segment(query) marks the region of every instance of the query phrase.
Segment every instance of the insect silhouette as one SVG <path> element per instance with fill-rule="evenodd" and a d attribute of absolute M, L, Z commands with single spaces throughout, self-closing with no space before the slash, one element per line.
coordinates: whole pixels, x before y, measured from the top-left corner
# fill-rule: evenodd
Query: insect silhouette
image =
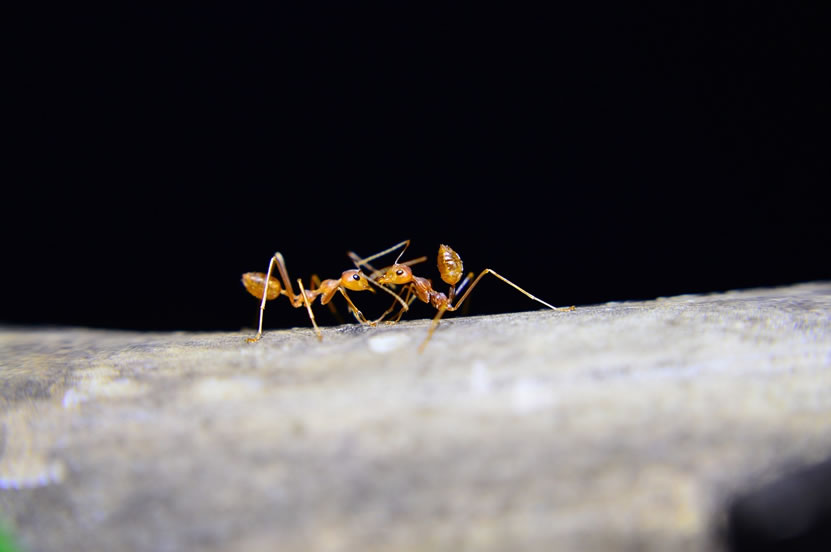
<path fill-rule="evenodd" d="M 312 306 L 316 298 L 320 297 L 321 304 L 327 305 L 338 291 L 342 294 L 355 318 L 361 323 L 373 326 L 378 322 L 367 320 L 348 295 L 346 291 L 373 291 L 372 284 L 394 296 L 402 306 L 402 310 L 406 310 L 409 306 L 392 291 L 368 279 L 359 268 L 344 271 L 339 278 L 320 281 L 317 276 L 312 276 L 310 283 L 313 289 L 305 289 L 301 278 L 296 279 L 300 292 L 295 294 L 282 254 L 278 252 L 271 257 L 267 273 L 251 272 L 242 274 L 242 283 L 248 292 L 261 300 L 257 335 L 246 339 L 250 343 L 258 341 L 262 336 L 262 327 L 266 301 L 275 299 L 282 295 L 286 296 L 293 308 L 306 308 L 318 339 L 322 340 L 322 334 L 316 322 Z M 272 276 L 275 264 L 283 282 Z"/>
<path fill-rule="evenodd" d="M 447 294 L 434 290 L 430 279 L 413 275 L 411 267 L 404 263 L 399 263 L 401 257 L 411 243 L 409 239 L 383 251 L 362 259 L 353 253 L 349 254 L 357 267 L 368 266 L 368 262 L 399 248 L 403 248 L 395 262 L 384 271 L 374 271 L 371 276 L 378 284 L 388 285 L 392 284 L 406 286 L 401 295 L 406 295 L 405 301 L 409 306 L 416 298 L 436 308 L 438 312 L 433 319 L 427 336 L 419 347 L 419 352 L 423 351 L 436 329 L 445 311 L 455 311 L 461 306 L 477 284 L 487 274 L 491 274 L 519 291 L 531 299 L 540 303 L 553 310 L 562 311 L 574 311 L 575 307 L 558 308 L 538 298 L 489 268 L 484 269 L 472 282 L 464 293 L 456 302 L 457 297 L 472 279 L 474 273 L 470 272 L 462 281 L 463 264 L 459 255 L 447 245 L 439 245 L 437 264 L 441 279 L 450 286 Z M 395 323 L 399 321 L 405 309 L 402 308 L 394 320 L 387 323 Z M 395 302 L 381 318 L 394 310 Z"/>

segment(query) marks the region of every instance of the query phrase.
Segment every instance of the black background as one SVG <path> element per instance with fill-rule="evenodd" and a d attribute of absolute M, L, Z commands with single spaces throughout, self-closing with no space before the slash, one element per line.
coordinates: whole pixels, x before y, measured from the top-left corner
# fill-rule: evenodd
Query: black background
<path fill-rule="evenodd" d="M 294 6 L 197 2 L 173 7 L 44 8 L 13 22 L 8 88 L 3 207 L 4 257 L 0 321 L 15 324 L 59 324 L 155 330 L 236 330 L 256 323 L 257 301 L 238 284 L 242 271 L 264 271 L 274 250 L 284 253 L 292 277 L 335 277 L 348 267 L 347 249 L 367 255 L 404 239 L 414 240 L 409 254 L 431 257 L 416 270 L 438 282 L 434 260 L 439 242 L 451 245 L 474 272 L 489 266 L 551 303 L 569 305 L 829 279 L 827 206 L 821 198 L 828 181 L 827 8 L 786 2 L 775 8 L 733 5 L 668 7 L 664 2 L 492 7 L 479 3 L 341 3 Z M 494 278 L 471 295 L 470 314 L 538 308 Z M 304 313 L 282 299 L 267 311 L 267 328 L 309 325 Z M 382 310 L 362 294 L 353 297 L 370 316 Z M 411 316 L 429 315 L 427 306 Z"/>

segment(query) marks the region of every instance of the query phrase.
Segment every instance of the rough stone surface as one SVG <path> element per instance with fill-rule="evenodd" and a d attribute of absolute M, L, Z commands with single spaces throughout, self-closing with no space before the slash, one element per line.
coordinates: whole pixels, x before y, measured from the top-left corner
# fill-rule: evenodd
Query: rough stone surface
<path fill-rule="evenodd" d="M 308 329 L 267 332 L 260 343 L 246 344 L 246 333 L 150 334 L 80 329 L 0 329 L 0 514 L 28 551 L 311 550 L 712 550 L 726 501 L 733 492 L 763 482 L 787 470 L 831 455 L 831 282 L 583 307 L 569 313 L 545 311 L 444 320 L 423 355 L 416 350 L 426 331 L 428 320 L 372 329 L 353 325 L 325 329 L 323 343 Z"/>

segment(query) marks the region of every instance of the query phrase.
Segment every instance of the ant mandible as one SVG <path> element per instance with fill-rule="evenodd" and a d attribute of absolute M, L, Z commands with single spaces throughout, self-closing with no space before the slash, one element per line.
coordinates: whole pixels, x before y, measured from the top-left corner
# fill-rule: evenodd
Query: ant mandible
<path fill-rule="evenodd" d="M 409 305 L 416 298 L 436 308 L 438 312 L 434 317 L 426 338 L 419 347 L 419 353 L 423 351 L 437 327 L 445 311 L 455 311 L 461 306 L 478 282 L 487 274 L 493 275 L 530 298 L 553 310 L 562 311 L 575 311 L 575 306 L 561 308 L 555 307 L 531 294 L 488 267 L 478 275 L 458 301 L 454 303 L 455 298 L 471 280 L 473 272 L 469 273 L 457 288 L 456 286 L 463 277 L 463 264 L 459 255 L 447 245 L 440 245 L 438 255 L 437 265 L 442 280 L 450 286 L 448 294 L 433 290 L 431 280 L 413 275 L 411 267 L 399 261 L 404 252 L 410 244 L 410 240 L 406 240 L 379 253 L 363 259 L 358 258 L 353 252 L 350 256 L 357 267 L 369 266 L 367 262 L 404 246 L 395 262 L 374 281 L 381 284 L 407 285 L 405 302 Z M 395 319 L 389 323 L 396 323 L 401 317 L 404 311 L 403 307 Z M 381 318 L 394 309 L 394 303 Z"/>
<path fill-rule="evenodd" d="M 266 301 L 275 299 L 281 295 L 286 295 L 292 306 L 298 308 L 305 306 L 318 339 L 322 341 L 322 333 L 317 325 L 311 305 L 319 295 L 322 306 L 328 304 L 338 291 L 343 295 L 351 311 L 360 323 L 374 326 L 377 322 L 368 321 L 346 293 L 347 289 L 353 291 L 373 291 L 370 282 L 395 297 L 402 306 L 402 310 L 406 310 L 409 306 L 392 291 L 368 279 L 359 268 L 346 270 L 339 279 L 328 279 L 321 282 L 317 276 L 312 276 L 311 281 L 312 288 L 317 283 L 316 289 L 304 289 L 302 279 L 298 278 L 297 282 L 301 293 L 295 294 L 281 253 L 276 252 L 271 259 L 267 273 L 251 272 L 242 274 L 242 282 L 246 290 L 255 297 L 261 298 L 258 331 L 254 337 L 246 338 L 249 343 L 257 342 L 262 336 L 263 319 Z M 275 264 L 279 272 L 283 283 L 271 276 Z"/>

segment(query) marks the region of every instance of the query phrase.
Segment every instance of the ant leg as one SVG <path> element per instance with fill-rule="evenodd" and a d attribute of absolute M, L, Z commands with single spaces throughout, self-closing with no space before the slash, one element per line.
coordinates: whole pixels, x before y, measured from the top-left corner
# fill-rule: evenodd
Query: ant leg
<path fill-rule="evenodd" d="M 402 263 L 399 263 L 407 266 L 411 266 L 415 264 L 418 264 L 427 260 L 427 256 L 422 256 Z"/>
<path fill-rule="evenodd" d="M 380 273 L 380 271 L 375 269 L 371 264 L 363 259 L 354 252 L 350 251 L 347 254 L 352 261 L 356 268 L 360 268 L 365 267 L 371 271 L 372 276 L 369 277 L 374 279 L 376 273 Z"/>
<path fill-rule="evenodd" d="M 397 298 L 385 312 L 373 322 L 376 324 L 381 321 L 394 310 L 397 302 L 403 304 L 398 315 L 394 321 L 388 321 L 384 324 L 391 325 L 396 324 L 400 319 L 404 311 L 408 310 L 415 298 L 415 296 L 411 296 L 412 286 L 407 286 L 406 290 L 402 290 L 401 296 L 406 293 L 407 297 L 402 301 L 399 294 Z"/>
<path fill-rule="evenodd" d="M 328 302 L 327 305 L 330 311 L 336 320 L 339 324 L 343 324 L 346 322 L 343 318 L 339 313 L 334 303 L 332 302 Z M 320 289 L 321 281 L 317 274 L 313 274 L 310 279 L 310 284 L 313 289 L 318 290 Z"/>
<path fill-rule="evenodd" d="M 489 273 L 493 275 L 509 285 L 513 287 L 531 299 L 540 303 L 553 310 L 562 311 L 571 311 L 575 310 L 574 306 L 563 308 L 555 307 L 531 294 L 491 269 L 485 269 L 477 277 L 455 305 L 449 306 L 448 305 L 447 310 L 455 310 L 462 305 L 462 304 L 483 276 Z M 465 281 L 470 277 L 468 276 Z"/>
<path fill-rule="evenodd" d="M 458 286 L 451 286 L 449 300 L 452 304 L 453 298 L 462 292 L 462 291 L 470 281 L 474 274 L 473 272 L 470 272 L 461 282 Z"/>
<path fill-rule="evenodd" d="M 285 261 L 282 255 L 278 251 L 274 256 L 277 260 L 277 266 L 281 276 L 284 285 L 284 289 L 287 290 L 287 295 L 292 303 L 296 305 L 300 297 L 293 292 L 292 284 L 287 271 Z M 299 293 L 304 293 L 302 286 Z"/>
<path fill-rule="evenodd" d="M 367 278 L 367 281 L 373 285 L 381 289 L 385 292 L 393 296 L 395 300 L 402 305 L 403 310 L 408 310 L 409 305 L 404 302 L 396 293 L 384 285 L 377 282 L 371 278 Z"/>
<path fill-rule="evenodd" d="M 475 273 L 470 272 L 465 278 L 458 286 L 451 286 L 450 291 L 449 301 L 448 302 L 452 304 L 458 294 L 460 294 L 465 287 L 470 281 Z M 466 302 L 462 314 L 467 316 L 469 309 L 471 302 Z"/>
<path fill-rule="evenodd" d="M 412 286 L 408 286 L 407 291 L 407 298 L 406 300 L 408 307 L 418 298 L 414 291 Z M 403 308 L 399 310 L 398 314 L 395 319 L 387 322 L 387 324 L 392 325 L 397 324 L 400 320 L 405 310 L 408 310 Z"/>
<path fill-rule="evenodd" d="M 375 320 L 372 323 L 376 325 L 395 309 L 396 301 L 393 301 L 393 302 L 390 307 Z M 387 320 L 386 324 L 391 324 L 391 322 Z"/>
<path fill-rule="evenodd" d="M 477 277 L 455 305 L 446 304 L 441 306 L 433 320 L 427 336 L 418 349 L 422 353 L 436 329 L 442 316 L 447 310 L 454 311 L 460 307 L 476 285 L 484 275 L 490 273 L 519 291 L 528 297 L 548 307 L 553 310 L 562 311 L 573 311 L 576 307 L 558 308 L 553 306 L 529 293 L 512 282 L 490 269 L 485 269 Z M 459 287 L 459 291 L 464 287 L 472 274 L 469 274 Z"/>
<path fill-rule="evenodd" d="M 280 293 L 287 295 L 292 304 L 296 306 L 298 298 L 294 293 L 285 265 L 285 260 L 280 252 L 276 252 L 271 258 L 265 281 L 264 293 L 261 301 L 258 328 L 258 333 L 252 338 L 247 338 L 247 342 L 251 343 L 256 342 L 262 337 L 262 327 L 265 305 L 267 298 L 268 283 L 272 273 L 274 265 L 276 264 L 282 280 L 284 289 Z"/>
<path fill-rule="evenodd" d="M 437 327 L 441 318 L 446 311 L 449 310 L 447 306 L 443 304 L 438 310 L 437 314 L 433 319 L 429 330 L 427 336 L 418 348 L 418 352 L 422 353 L 426 347 Z"/>
<path fill-rule="evenodd" d="M 275 259 L 278 259 L 278 262 L 282 261 L 282 255 L 278 252 L 271 258 L 267 272 L 263 292 L 263 296 L 261 300 L 258 327 L 258 332 L 254 337 L 250 337 L 245 340 L 249 343 L 253 343 L 258 341 L 262 335 L 262 327 L 265 307 L 268 293 L 268 287 L 273 268 L 275 263 Z"/>
<path fill-rule="evenodd" d="M 354 316 L 358 322 L 362 324 L 366 324 L 374 327 L 377 323 L 368 321 L 362 313 L 354 304 L 351 299 L 343 288 L 339 287 L 338 289 L 343 296 L 347 302 Z"/>
<path fill-rule="evenodd" d="M 364 266 L 371 271 L 367 277 L 371 280 L 375 280 L 389 269 L 391 265 L 388 266 L 381 269 L 376 269 L 367 262 L 362 259 L 353 252 L 349 252 L 348 255 L 352 260 L 356 267 Z M 424 262 L 428 259 L 426 256 L 422 256 L 399 264 L 410 266 Z M 388 285 L 394 290 L 395 286 L 391 284 Z"/>
<path fill-rule="evenodd" d="M 302 282 L 302 281 L 299 277 L 297 281 L 301 291 L 302 297 L 308 312 L 311 321 L 319 341 L 322 341 L 322 334 L 319 328 L 316 323 L 309 299 L 306 294 Z"/>
<path fill-rule="evenodd" d="M 399 255 L 399 258 L 395 261 L 397 263 L 401 256 L 410 244 L 410 240 L 405 240 L 389 248 L 368 257 L 362 259 L 353 252 L 349 252 L 348 254 L 355 264 L 357 269 L 368 264 L 368 262 L 385 255 L 403 246 L 404 248 Z"/>

